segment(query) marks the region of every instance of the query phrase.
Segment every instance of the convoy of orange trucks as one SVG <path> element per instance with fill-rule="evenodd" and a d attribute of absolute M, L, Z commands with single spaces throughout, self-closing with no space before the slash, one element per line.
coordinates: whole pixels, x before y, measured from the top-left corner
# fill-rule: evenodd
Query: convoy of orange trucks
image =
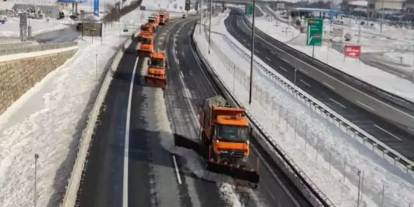
<path fill-rule="evenodd" d="M 205 100 L 200 113 L 201 138 L 202 142 L 207 149 L 207 169 L 215 172 L 227 174 L 233 177 L 249 181 L 255 183 L 259 182 L 259 176 L 256 170 L 250 167 L 247 161 L 251 153 L 250 150 L 250 144 L 251 128 L 244 108 L 240 108 L 229 106 L 224 98 L 220 96 L 215 96 Z"/>
<path fill-rule="evenodd" d="M 166 83 L 166 70 L 167 66 L 166 61 L 166 56 L 164 52 L 159 52 L 155 51 L 154 46 L 154 36 L 158 26 L 163 25 L 167 22 L 169 17 L 169 13 L 165 11 L 162 11 L 158 14 L 154 14 L 149 17 L 147 23 L 141 26 L 141 30 L 138 36 L 138 41 L 137 52 L 139 56 L 144 57 L 149 57 L 148 63 L 148 67 L 147 72 L 145 77 L 146 81 L 149 85 L 158 86 L 165 89 Z"/>
<path fill-rule="evenodd" d="M 149 57 L 154 51 L 154 35 L 152 34 L 147 34 L 140 37 L 140 40 L 138 48 L 138 55 L 140 56 Z"/>
<path fill-rule="evenodd" d="M 251 153 L 250 148 L 251 127 L 245 112 L 245 108 L 240 108 L 229 106 L 224 98 L 220 96 L 217 96 L 206 99 L 200 114 L 201 137 L 202 147 L 207 150 L 207 169 L 214 172 L 226 174 L 238 179 L 245 180 L 255 183 L 259 182 L 259 176 L 256 170 L 248 165 L 248 159 Z M 157 27 L 166 23 L 170 15 L 166 12 L 160 12 L 160 14 L 152 16 L 148 19 L 146 26 L 142 26 L 139 38 L 140 44 L 138 48 L 138 55 L 142 56 L 149 57 L 147 73 L 145 77 L 147 83 L 165 88 L 167 80 L 166 71 L 167 67 L 166 60 L 166 56 L 164 52 L 158 52 L 154 51 L 154 33 Z M 150 30 L 153 25 L 154 31 Z"/>

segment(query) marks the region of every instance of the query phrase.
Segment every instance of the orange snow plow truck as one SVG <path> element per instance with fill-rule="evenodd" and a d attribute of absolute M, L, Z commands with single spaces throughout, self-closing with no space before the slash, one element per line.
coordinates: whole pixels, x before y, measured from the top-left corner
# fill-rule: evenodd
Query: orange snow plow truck
<path fill-rule="evenodd" d="M 150 57 L 149 64 L 147 74 L 145 77 L 146 80 L 149 85 L 156 86 L 158 86 L 162 88 L 165 88 L 166 84 L 166 57 L 164 52 L 155 52 L 150 55 Z"/>
<path fill-rule="evenodd" d="M 151 55 L 154 51 L 154 39 L 153 34 L 147 34 L 140 37 L 140 42 L 138 43 L 138 47 L 137 52 L 139 56 L 143 56 L 147 57 Z"/>
<path fill-rule="evenodd" d="M 214 172 L 226 174 L 235 178 L 249 181 L 255 183 L 259 183 L 259 176 L 256 170 L 248 166 L 247 160 L 250 155 L 250 145 L 249 140 L 251 136 L 251 129 L 245 113 L 245 109 L 228 106 L 225 99 L 219 95 L 205 100 L 200 116 L 201 136 L 202 141 L 208 149 L 207 165 L 207 169 Z"/>
<path fill-rule="evenodd" d="M 159 25 L 160 23 L 160 25 L 164 25 L 168 22 L 169 18 L 169 13 L 166 11 L 161 11 L 159 15 L 160 21 Z"/>

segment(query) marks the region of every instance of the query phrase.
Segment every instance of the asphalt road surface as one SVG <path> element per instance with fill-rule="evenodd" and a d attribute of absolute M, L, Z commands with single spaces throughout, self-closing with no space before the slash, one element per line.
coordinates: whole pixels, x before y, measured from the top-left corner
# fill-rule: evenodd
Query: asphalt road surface
<path fill-rule="evenodd" d="M 398 127 L 378 116 L 371 113 L 336 94 L 331 89 L 298 71 L 296 74 L 296 85 L 306 92 L 325 104 L 338 113 L 356 125 L 381 141 L 393 149 L 399 152 L 410 160 L 414 160 L 414 135 Z M 292 65 L 289 61 L 280 58 L 278 52 L 274 47 L 284 50 L 284 47 L 280 47 L 281 43 L 260 31 L 256 34 L 269 41 L 264 42 L 261 38 L 256 38 L 255 49 L 255 55 L 257 56 L 276 71 L 294 83 L 295 75 L 295 69 L 296 65 Z M 230 16 L 225 20 L 225 24 L 229 32 L 247 48 L 250 48 L 251 29 L 244 20 L 242 14 L 236 10 L 232 10 Z M 268 42 L 275 43 L 270 46 Z M 295 53 L 294 56 L 301 57 Z"/>
<path fill-rule="evenodd" d="M 156 47 L 167 52 L 168 62 L 168 84 L 165 90 L 147 85 L 142 75 L 145 70 L 145 60 L 137 57 L 135 52 L 137 42 L 133 41 L 122 58 L 111 84 L 103 105 L 90 149 L 80 188 L 78 193 L 77 206 L 122 206 L 124 197 L 123 190 L 125 161 L 128 160 L 127 187 L 128 206 L 231 206 L 236 199 L 247 206 L 310 206 L 306 200 L 277 167 L 271 164 L 260 168 L 261 182 L 257 189 L 235 184 L 230 185 L 237 198 L 229 198 L 222 180 L 232 181 L 226 176 L 217 175 L 202 177 L 207 174 L 201 164 L 201 169 L 193 166 L 197 163 L 203 163 L 203 159 L 189 150 L 174 146 L 174 136 L 181 136 L 198 141 L 198 131 L 196 109 L 198 104 L 205 98 L 215 95 L 219 93 L 201 64 L 194 50 L 191 38 L 192 31 L 195 23 L 194 19 L 189 18 L 170 21 L 167 25 L 161 27 L 157 33 L 156 42 Z M 134 68 L 136 69 L 130 100 L 129 93 Z M 129 154 L 128 159 L 124 157 L 124 149 L 127 145 Z M 128 146 L 125 142 L 126 132 L 130 132 Z M 126 131 L 127 120 L 130 116 L 130 130 Z M 131 111 L 128 116 L 128 100 L 131 101 Z M 261 163 L 266 160 L 259 157 Z"/>

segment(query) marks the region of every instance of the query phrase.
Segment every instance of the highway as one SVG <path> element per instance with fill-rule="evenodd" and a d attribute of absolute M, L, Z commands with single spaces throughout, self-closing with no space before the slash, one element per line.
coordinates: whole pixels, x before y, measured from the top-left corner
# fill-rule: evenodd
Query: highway
<path fill-rule="evenodd" d="M 414 160 L 414 135 L 411 133 L 376 115 L 364 108 L 338 95 L 332 87 L 328 84 L 319 82 L 298 70 L 297 68 L 307 67 L 303 64 L 299 65 L 295 64 L 298 59 L 321 70 L 329 72 L 332 76 L 340 78 L 333 72 L 319 63 L 307 60 L 310 58 L 302 58 L 304 55 L 289 49 L 287 45 L 276 40 L 260 31 L 257 31 L 258 39 L 256 37 L 255 54 L 267 64 L 280 74 L 287 78 L 303 90 L 328 106 L 339 114 L 384 143 L 393 149 L 399 152 L 410 160 Z M 229 17 L 225 20 L 225 24 L 229 32 L 247 48 L 250 48 L 251 28 L 242 15 L 240 11 L 233 9 Z M 414 114 L 414 112 L 412 104 L 403 100 L 393 97 L 389 99 L 381 92 L 372 92 L 373 88 L 367 88 L 356 80 L 352 80 L 347 76 L 344 81 L 349 82 L 353 81 L 357 83 L 356 88 L 358 88 L 372 94 L 377 98 L 392 105 L 409 114 Z M 286 58 L 286 54 L 290 54 L 290 58 Z M 295 67 L 296 69 L 296 76 L 295 75 Z M 313 69 L 309 68 L 308 71 Z"/>
<path fill-rule="evenodd" d="M 196 18 L 174 19 L 158 30 L 156 38 L 156 47 L 167 52 L 168 61 L 167 86 L 165 90 L 147 85 L 142 76 L 146 61 L 142 58 L 137 58 L 135 50 L 137 42 L 133 41 L 122 58 L 103 104 L 85 167 L 77 200 L 77 206 L 227 206 L 231 206 L 234 199 L 228 198 L 223 190 L 223 181 L 233 181 L 226 176 L 215 175 L 202 177 L 209 174 L 202 168 L 194 168 L 194 163 L 203 163 L 203 160 L 190 150 L 174 146 L 174 137 L 180 136 L 198 142 L 197 106 L 206 98 L 220 93 L 195 52 L 192 36 Z M 261 149 L 256 149 L 253 141 L 254 154 L 252 158 L 260 163 L 259 173 L 262 179 L 257 189 L 239 185 L 234 189 L 239 201 L 245 206 L 310 206 L 309 202 L 305 199 L 281 171 Z"/>

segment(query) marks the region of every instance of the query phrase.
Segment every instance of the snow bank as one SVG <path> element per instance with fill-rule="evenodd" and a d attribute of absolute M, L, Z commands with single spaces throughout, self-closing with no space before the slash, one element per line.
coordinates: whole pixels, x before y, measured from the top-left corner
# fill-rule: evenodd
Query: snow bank
<path fill-rule="evenodd" d="M 46 21 L 46 19 L 29 19 L 30 25 L 32 28 L 32 36 L 43 33 L 63 29 L 68 27 L 69 26 L 65 25 L 58 21 Z M 0 37 L 19 37 L 20 28 L 19 27 L 19 18 L 17 17 L 9 17 L 7 22 L 4 24 L 0 24 Z"/>
<path fill-rule="evenodd" d="M 136 26 L 140 24 L 138 16 L 142 13 L 134 11 L 123 17 L 120 24 L 115 24 L 105 27 L 102 43 L 95 38 L 93 44 L 91 38 L 84 37 L 84 40 L 79 40 L 79 50 L 75 57 L 65 65 L 55 70 L 25 94 L 15 103 L 4 112 L 0 117 L 0 206 L 31 206 L 33 201 L 33 192 L 34 154 L 38 153 L 40 157 L 38 163 L 38 206 L 57 205 L 62 196 L 59 192 L 63 191 L 72 167 L 80 133 L 84 126 L 86 114 L 91 106 L 90 97 L 94 97 L 95 91 L 99 83 L 99 78 L 105 71 L 103 69 L 114 54 L 118 45 L 132 34 L 122 34 L 123 24 L 133 19 Z M 148 11 L 143 13 L 148 16 Z"/>
<path fill-rule="evenodd" d="M 212 52 L 208 54 L 208 44 L 204 32 L 196 28 L 194 36 L 198 46 L 204 55 L 231 92 L 246 107 L 271 135 L 274 142 L 281 146 L 295 162 L 329 198 L 338 206 L 350 207 L 356 206 L 358 191 L 358 180 L 362 179 L 361 206 L 381 206 L 381 200 L 385 200 L 383 206 L 407 206 L 414 201 L 414 176 L 404 172 L 360 143 L 356 138 L 351 137 L 341 129 L 326 119 L 289 93 L 280 85 L 258 68 L 263 68 L 274 71 L 260 60 L 256 59 L 253 92 L 253 105 L 248 105 L 248 95 L 249 59 L 244 53 L 246 49 L 226 31 L 223 20 L 227 16 L 222 14 L 220 24 L 211 28 L 222 35 L 212 33 L 212 44 L 211 48 Z"/>
<path fill-rule="evenodd" d="M 414 101 L 414 82 L 408 80 L 374 67 L 364 64 L 359 59 L 345 58 L 343 54 L 331 48 L 332 46 L 325 42 L 323 46 L 315 47 L 315 58 L 361 80 L 371 84 L 377 87 L 401 97 Z M 369 26 L 365 26 L 361 28 L 361 36 L 360 40 L 362 47 L 362 52 L 381 52 L 399 49 L 410 49 L 414 43 L 414 30 L 403 29 L 388 26 L 384 26 L 384 31 L 382 34 L 376 29 Z M 270 19 L 263 19 L 258 18 L 258 24 L 255 26 L 275 39 L 285 42 L 289 40 L 289 33 L 284 32 L 284 28 L 295 29 L 285 23 Z M 344 33 L 351 33 L 354 39 L 348 44 L 358 44 L 357 38 L 359 27 L 355 20 L 348 19 L 344 19 L 344 26 L 336 25 L 324 24 L 325 37 L 333 28 L 342 28 Z M 312 47 L 305 46 L 306 38 L 306 34 L 299 34 L 295 36 L 290 34 L 290 38 L 294 37 L 293 41 L 288 42 L 288 45 L 300 51 L 312 56 Z"/>
<path fill-rule="evenodd" d="M 144 1 L 141 5 L 146 7 L 146 10 L 168 10 L 174 12 L 185 12 L 185 0 L 155 0 L 151 1 Z"/>

